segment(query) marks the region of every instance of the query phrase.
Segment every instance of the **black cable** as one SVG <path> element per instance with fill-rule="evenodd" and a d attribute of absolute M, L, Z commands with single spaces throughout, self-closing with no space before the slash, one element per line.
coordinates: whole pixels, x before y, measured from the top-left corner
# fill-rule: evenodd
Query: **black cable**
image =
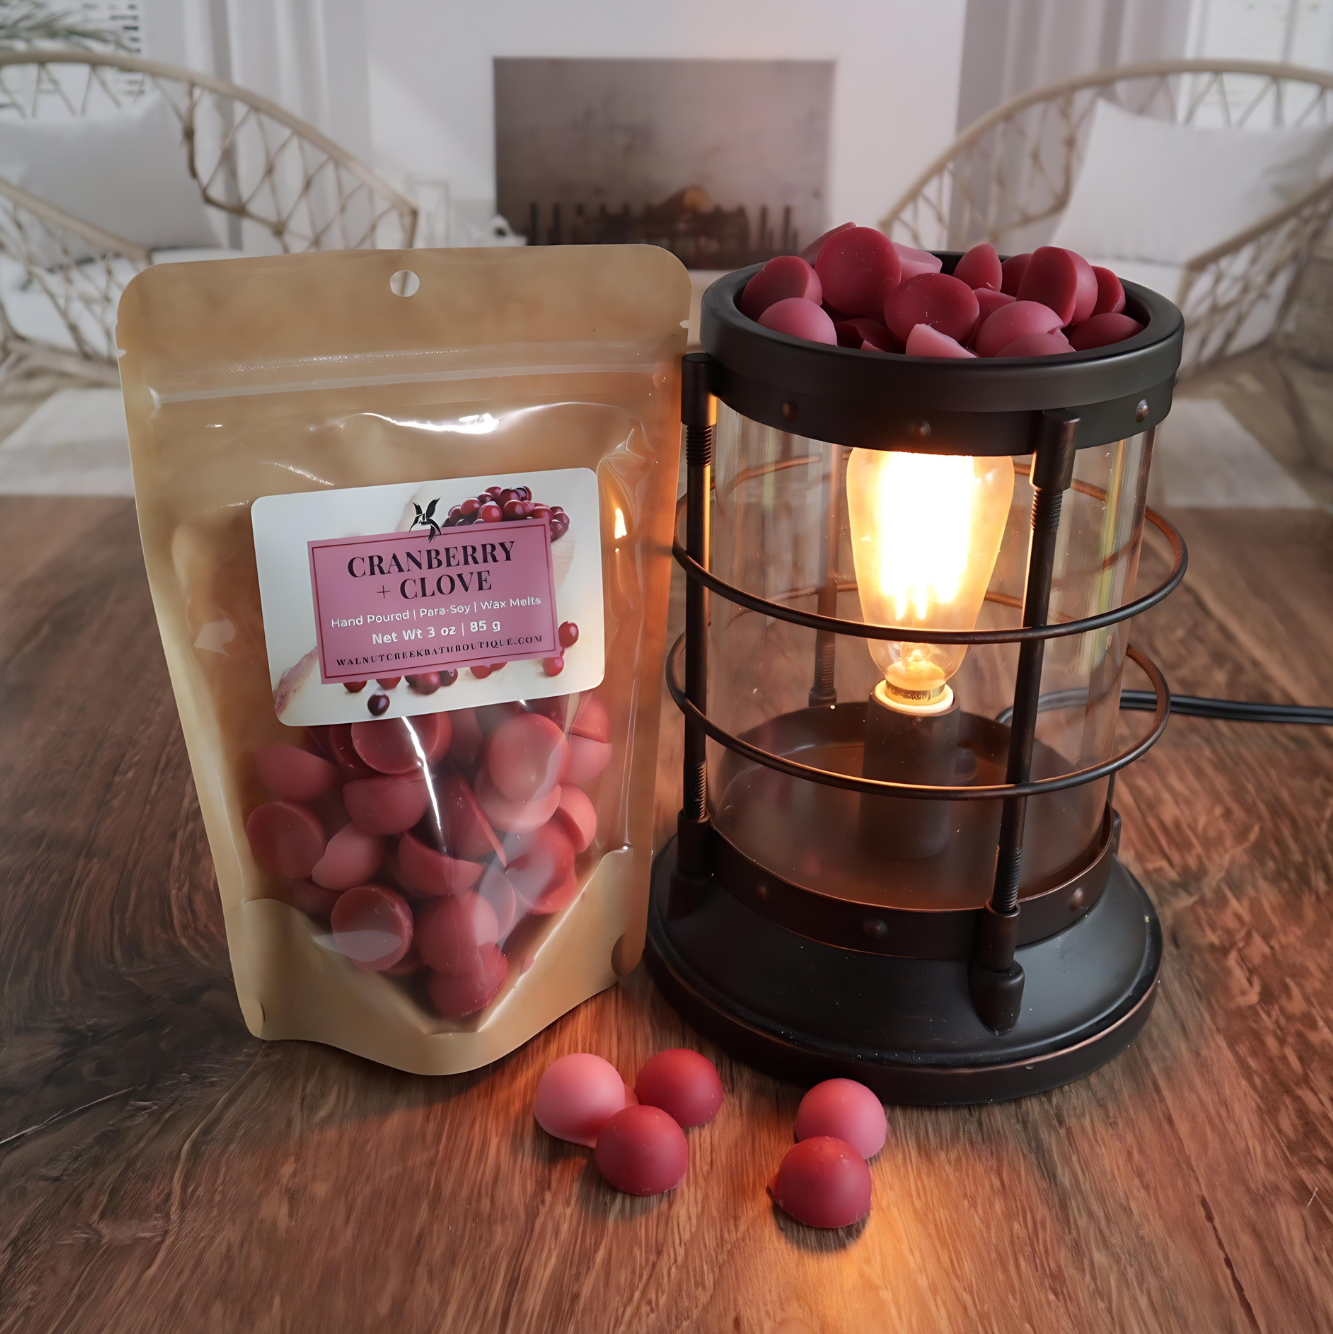
<path fill-rule="evenodd" d="M 1182 716 L 1261 723 L 1333 726 L 1333 707 L 1245 701 L 1171 694 L 1171 712 Z M 1087 690 L 1071 689 L 1043 695 L 1039 702 L 1039 711 L 1085 705 L 1087 700 Z M 1156 696 L 1152 691 L 1121 690 L 1120 710 L 1153 712 L 1156 707 Z M 1008 723 L 1012 712 L 1010 707 L 997 716 L 997 722 Z"/>

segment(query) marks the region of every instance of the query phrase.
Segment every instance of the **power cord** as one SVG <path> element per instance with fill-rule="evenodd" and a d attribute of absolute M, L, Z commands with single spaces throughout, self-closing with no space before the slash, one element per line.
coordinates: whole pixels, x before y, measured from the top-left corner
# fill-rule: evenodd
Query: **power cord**
<path fill-rule="evenodd" d="M 1333 726 L 1333 707 L 1259 702 L 1173 694 L 1171 698 L 1171 712 L 1182 716 L 1244 722 Z M 1071 689 L 1040 696 L 1038 711 L 1071 707 L 1087 703 L 1087 690 Z M 1155 693 L 1143 690 L 1121 690 L 1120 710 L 1154 712 L 1157 702 Z M 999 723 L 1009 723 L 1013 709 L 1008 707 L 996 716 Z"/>

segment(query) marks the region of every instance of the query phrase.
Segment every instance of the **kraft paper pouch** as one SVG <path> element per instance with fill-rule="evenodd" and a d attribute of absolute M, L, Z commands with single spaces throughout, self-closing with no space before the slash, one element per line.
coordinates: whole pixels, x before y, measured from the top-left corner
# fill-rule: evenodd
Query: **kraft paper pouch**
<path fill-rule="evenodd" d="M 347 252 L 150 267 L 128 286 L 118 311 L 122 378 L 147 572 L 216 870 L 241 1011 L 257 1036 L 318 1040 L 405 1070 L 438 1075 L 492 1062 L 636 965 L 644 942 L 672 519 L 678 456 L 678 370 L 691 291 L 684 268 L 660 248 L 609 246 L 460 251 Z"/>

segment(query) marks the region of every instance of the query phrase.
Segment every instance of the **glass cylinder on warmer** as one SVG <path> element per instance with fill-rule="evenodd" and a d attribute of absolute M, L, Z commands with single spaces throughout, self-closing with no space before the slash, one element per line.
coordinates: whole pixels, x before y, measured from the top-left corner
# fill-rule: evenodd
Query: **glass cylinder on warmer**
<path fill-rule="evenodd" d="M 722 404 L 716 434 L 712 567 L 716 575 L 750 593 L 809 612 L 874 623 L 986 630 L 1019 626 L 1031 535 L 1030 458 L 977 459 L 849 449 L 760 425 Z M 1018 652 L 1017 644 L 924 647 L 816 631 L 710 598 L 709 714 L 725 729 L 801 763 L 861 775 L 868 717 L 885 716 L 871 698 L 942 699 L 946 686 L 958 708 L 942 770 L 938 754 L 916 774 L 910 745 L 897 771 L 863 769 L 871 776 L 934 784 L 985 785 L 1004 783 Z M 897 798 L 905 827 L 934 825 L 945 837 L 867 840 L 860 794 L 775 772 L 710 743 L 710 807 L 716 830 L 770 873 L 814 891 L 855 901 L 908 908 L 980 907 L 992 890 L 1001 802 Z M 1073 621 L 1118 607 L 1134 598 L 1152 440 L 1150 432 L 1078 452 L 1072 488 L 1065 494 L 1053 579 L 1050 621 Z M 1128 637 L 1127 624 L 1046 641 L 1032 778 L 1055 777 L 1111 758 Z M 1043 892 L 1085 870 L 1109 836 L 1106 779 L 1029 800 L 1020 896 Z M 857 569 L 878 584 L 862 599 Z M 956 511 L 958 503 L 972 506 L 970 532 Z M 928 609 L 919 588 L 929 586 L 938 607 Z"/>

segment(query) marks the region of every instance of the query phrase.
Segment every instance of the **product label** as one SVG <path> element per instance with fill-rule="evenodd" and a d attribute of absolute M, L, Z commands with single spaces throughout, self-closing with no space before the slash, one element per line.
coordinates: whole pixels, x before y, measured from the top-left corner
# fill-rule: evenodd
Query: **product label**
<path fill-rule="evenodd" d="M 252 518 L 271 680 L 278 717 L 292 727 L 405 715 L 590 690 L 602 680 L 604 661 L 600 520 L 596 474 L 586 468 L 266 496 L 253 503 Z"/>

